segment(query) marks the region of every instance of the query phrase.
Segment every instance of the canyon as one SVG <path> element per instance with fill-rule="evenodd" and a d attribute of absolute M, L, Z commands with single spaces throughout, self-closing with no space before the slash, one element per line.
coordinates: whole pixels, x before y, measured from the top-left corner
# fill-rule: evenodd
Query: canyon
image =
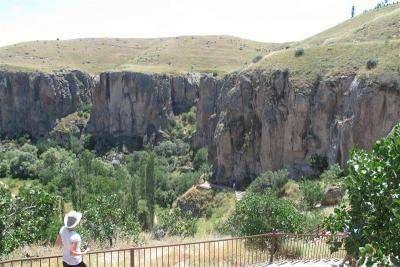
<path fill-rule="evenodd" d="M 315 155 L 324 155 L 330 164 L 337 162 L 342 165 L 346 164 L 350 150 L 354 148 L 369 148 L 379 138 L 385 136 L 400 119 L 400 105 L 399 84 L 394 80 L 385 81 L 354 75 L 340 76 L 321 79 L 310 88 L 299 90 L 292 85 L 290 72 L 286 70 L 270 72 L 253 70 L 232 73 L 220 78 L 198 73 L 180 75 L 150 74 L 134 72 L 104 72 L 96 77 L 79 71 L 51 74 L 4 71 L 0 73 L 0 132 L 3 136 L 12 137 L 27 134 L 36 139 L 48 136 L 57 121 L 71 113 L 76 112 L 83 103 L 91 103 L 92 107 L 89 121 L 85 130 L 104 143 L 129 145 L 130 149 L 142 149 L 144 144 L 154 144 L 163 139 L 163 130 L 174 117 L 196 106 L 196 132 L 192 139 L 192 147 L 208 147 L 209 159 L 213 166 L 212 182 L 228 185 L 246 185 L 257 175 L 268 170 L 288 168 L 291 177 L 297 179 L 310 174 L 309 158 Z"/>

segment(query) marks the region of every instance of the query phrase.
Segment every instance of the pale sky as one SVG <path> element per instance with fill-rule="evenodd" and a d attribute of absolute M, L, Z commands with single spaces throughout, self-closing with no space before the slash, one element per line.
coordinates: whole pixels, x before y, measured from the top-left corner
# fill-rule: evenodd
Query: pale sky
<path fill-rule="evenodd" d="M 376 5 L 379 0 L 0 0 L 0 46 L 11 44 L 24 41 L 66 39 L 89 37 L 164 37 L 184 35 L 208 35 L 225 34 L 265 42 L 275 42 L 298 41 L 320 32 L 349 18 L 351 11 L 351 5 L 355 5 L 357 14 Z"/>

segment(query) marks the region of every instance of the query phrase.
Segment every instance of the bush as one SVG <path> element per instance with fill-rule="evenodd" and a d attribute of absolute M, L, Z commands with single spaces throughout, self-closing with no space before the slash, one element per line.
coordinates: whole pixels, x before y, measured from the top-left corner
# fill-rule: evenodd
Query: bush
<path fill-rule="evenodd" d="M 327 155 L 313 154 L 310 159 L 310 163 L 312 168 L 320 173 L 321 173 L 328 168 L 329 164 L 328 165 L 328 160 L 326 156 Z"/>
<path fill-rule="evenodd" d="M 303 182 L 301 186 L 301 190 L 303 194 L 303 198 L 309 208 L 313 208 L 321 201 L 324 196 L 324 190 L 320 183 L 318 182 L 313 182 L 307 180 Z"/>
<path fill-rule="evenodd" d="M 262 174 L 255 179 L 250 185 L 248 189 L 249 192 L 259 193 L 264 192 L 271 188 L 276 191 L 280 190 L 288 181 L 288 172 L 285 168 L 281 170 L 275 171 L 274 172 L 270 171 L 267 172 Z"/>
<path fill-rule="evenodd" d="M 258 54 L 259 55 L 255 55 L 257 56 L 253 58 L 252 62 L 255 63 L 259 62 L 262 58 L 262 55 Z"/>
<path fill-rule="evenodd" d="M 1 162 L 0 165 L 0 178 L 3 178 L 7 176 L 9 169 L 9 167 L 7 163 L 5 162 Z"/>
<path fill-rule="evenodd" d="M 213 193 L 211 191 L 207 190 L 200 190 L 194 187 L 190 189 L 176 200 L 176 205 L 184 212 L 189 212 L 194 216 L 199 217 L 205 215 L 206 211 L 210 204 L 213 197 Z"/>
<path fill-rule="evenodd" d="M 304 49 L 302 48 L 296 48 L 295 51 L 295 55 L 294 53 L 295 57 L 299 57 L 303 55 L 304 53 Z"/>
<path fill-rule="evenodd" d="M 36 157 L 31 154 L 26 152 L 18 151 L 13 159 L 11 159 L 10 164 L 10 173 L 12 177 L 17 178 L 27 179 L 28 178 L 33 178 L 37 176 L 37 161 Z"/>
<path fill-rule="evenodd" d="M 92 240 L 108 241 L 111 247 L 119 235 L 120 236 L 128 237 L 132 240 L 137 241 L 140 229 L 139 225 L 135 217 L 132 216 L 129 211 L 122 206 L 120 197 L 115 194 L 104 196 L 93 196 L 86 204 L 83 212 L 85 220 L 86 220 L 84 228 L 87 234 Z"/>
<path fill-rule="evenodd" d="M 188 236 L 192 236 L 196 233 L 197 229 L 197 221 L 190 212 L 183 212 L 180 208 L 176 208 L 170 210 L 166 209 L 159 212 L 158 217 L 158 223 L 157 227 L 162 229 L 167 232 L 171 235 Z"/>
<path fill-rule="evenodd" d="M 268 192 L 264 194 L 256 194 L 250 193 L 244 197 L 241 201 L 237 202 L 235 211 L 228 221 L 229 227 L 234 234 L 239 235 L 253 235 L 271 232 L 302 232 L 303 228 L 303 216 L 295 207 L 291 201 L 277 198 L 275 194 Z"/>
<path fill-rule="evenodd" d="M 193 160 L 193 167 L 197 170 L 199 170 L 202 165 L 208 163 L 208 152 L 207 148 L 202 148 L 197 151 Z"/>
<path fill-rule="evenodd" d="M 345 247 L 348 254 L 360 259 L 360 265 L 367 261 L 366 266 L 389 266 L 389 258 L 396 267 L 399 261 L 400 241 L 400 193 L 400 162 L 399 158 L 400 144 L 400 124 L 398 124 L 387 138 L 377 141 L 370 152 L 359 150 L 353 151 L 348 162 L 348 169 L 349 173 L 344 180 L 348 195 L 350 209 L 343 205 L 326 221 L 327 229 L 333 233 L 346 231 L 349 235 L 345 240 Z"/>
<path fill-rule="evenodd" d="M 376 67 L 377 65 L 377 61 L 373 59 L 369 59 L 368 61 L 367 59 L 366 67 L 369 71 L 370 70 Z"/>
<path fill-rule="evenodd" d="M 327 181 L 334 181 L 338 179 L 342 176 L 343 172 L 343 171 L 339 165 L 338 164 L 334 164 L 330 166 L 329 169 L 325 170 L 321 175 L 320 178 Z"/>
<path fill-rule="evenodd" d="M 37 244 L 49 239 L 57 233 L 51 233 L 48 229 L 54 229 L 54 225 L 58 223 L 58 214 L 57 210 L 58 202 L 55 196 L 46 192 L 41 186 L 27 187 L 21 188 L 17 196 L 13 197 L 11 191 L 1 186 L 0 187 L 0 228 L 1 232 L 0 245 L 0 257 L 9 253 L 23 245 L 36 243 Z"/>

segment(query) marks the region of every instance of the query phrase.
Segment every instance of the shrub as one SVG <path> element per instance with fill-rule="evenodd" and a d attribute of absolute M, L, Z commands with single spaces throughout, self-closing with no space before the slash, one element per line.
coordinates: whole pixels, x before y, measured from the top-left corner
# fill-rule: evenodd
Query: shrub
<path fill-rule="evenodd" d="M 321 201 L 324 196 L 324 190 L 320 183 L 318 182 L 313 182 L 307 180 L 303 182 L 301 186 L 301 190 L 303 194 L 303 198 L 309 208 L 314 208 L 316 204 L 317 204 Z"/>
<path fill-rule="evenodd" d="M 294 57 L 299 57 L 303 55 L 304 53 L 304 49 L 302 48 L 296 48 L 295 51 L 294 55 L 296 56 Z"/>
<path fill-rule="evenodd" d="M 343 172 L 343 171 L 339 165 L 338 164 L 334 164 L 330 166 L 329 169 L 325 170 L 321 175 L 320 178 L 327 181 L 333 181 L 338 179 L 342 176 Z"/>
<path fill-rule="evenodd" d="M 193 161 L 193 166 L 196 170 L 200 169 L 200 167 L 204 164 L 208 163 L 208 152 L 207 148 L 200 148 L 196 153 L 194 158 Z"/>
<path fill-rule="evenodd" d="M 369 59 L 368 61 L 367 59 L 366 67 L 369 71 L 370 70 L 376 67 L 377 65 L 377 61 L 373 59 Z"/>
<path fill-rule="evenodd" d="M 312 155 L 310 159 L 310 163 L 312 168 L 320 173 L 327 169 L 329 165 L 328 162 L 326 155 L 325 155 L 316 154 Z"/>
<path fill-rule="evenodd" d="M 252 62 L 255 63 L 259 62 L 262 58 L 262 55 L 258 54 L 259 55 L 255 55 L 257 56 L 253 58 Z"/>
<path fill-rule="evenodd" d="M 280 190 L 287 182 L 288 180 L 288 172 L 286 169 L 282 169 L 274 172 L 270 171 L 264 173 L 259 176 L 249 185 L 248 190 L 248 191 L 256 193 L 266 192 L 267 190 L 271 188 L 275 190 L 276 191 Z"/>
<path fill-rule="evenodd" d="M 196 233 L 197 229 L 197 221 L 190 212 L 183 212 L 180 208 L 176 208 L 170 210 L 166 209 L 159 212 L 158 217 L 158 228 L 160 228 L 167 232 L 171 235 L 188 236 L 192 236 Z"/>
<path fill-rule="evenodd" d="M 9 167 L 7 163 L 3 161 L 4 162 L 0 162 L 0 178 L 3 178 L 7 176 L 9 169 Z"/>
<path fill-rule="evenodd" d="M 214 71 L 212 73 L 213 77 L 217 77 L 218 76 L 218 72 Z"/>
<path fill-rule="evenodd" d="M 211 191 L 207 190 L 200 190 L 194 187 L 190 189 L 176 200 L 176 204 L 182 211 L 187 212 L 191 212 L 192 215 L 195 216 L 199 217 L 205 215 L 206 211 L 210 204 L 213 197 L 213 195 Z"/>
<path fill-rule="evenodd" d="M 54 225 L 58 223 L 57 210 L 58 203 L 55 196 L 46 192 L 41 186 L 25 187 L 21 188 L 17 196 L 13 197 L 10 191 L 0 185 L 0 228 L 1 232 L 0 245 L 0 257 L 6 255 L 24 244 L 42 243 L 42 241 L 49 240 L 51 236 L 56 234 L 50 232 L 49 229 L 54 229 Z"/>
<path fill-rule="evenodd" d="M 27 143 L 25 143 L 20 149 L 21 151 L 29 153 L 35 156 L 37 156 L 38 149 L 33 145 L 31 145 Z"/>
<path fill-rule="evenodd" d="M 16 178 L 20 178 L 24 179 L 28 178 L 32 178 L 36 177 L 37 173 L 37 161 L 36 157 L 31 154 L 26 152 L 18 151 L 15 157 L 11 159 L 10 164 L 10 173 L 12 177 Z"/>
<path fill-rule="evenodd" d="M 241 201 L 237 202 L 235 211 L 228 221 L 229 227 L 234 234 L 239 235 L 253 235 L 276 231 L 279 232 L 301 232 L 303 228 L 303 216 L 295 207 L 291 201 L 277 198 L 275 194 L 268 192 L 263 194 L 256 194 L 250 193 L 244 197 Z"/>
<path fill-rule="evenodd" d="M 137 241 L 140 228 L 138 222 L 130 213 L 130 212 L 121 205 L 120 197 L 115 194 L 104 196 L 95 196 L 89 199 L 92 201 L 87 202 L 84 208 L 84 218 L 86 219 L 85 230 L 92 240 L 108 241 L 110 246 L 112 246 L 118 236 L 125 236 Z"/>
<path fill-rule="evenodd" d="M 387 138 L 382 139 L 376 142 L 371 151 L 357 150 L 353 151 L 348 162 L 348 169 L 349 173 L 344 180 L 348 195 L 350 209 L 343 205 L 326 221 L 327 229 L 333 233 L 346 231 L 349 235 L 345 240 L 345 247 L 348 254 L 360 259 L 361 266 L 367 260 L 366 266 L 389 266 L 389 258 L 396 267 L 399 261 L 400 241 L 400 197 L 400 163 L 399 159 L 400 143 L 400 124 L 398 124 Z"/>

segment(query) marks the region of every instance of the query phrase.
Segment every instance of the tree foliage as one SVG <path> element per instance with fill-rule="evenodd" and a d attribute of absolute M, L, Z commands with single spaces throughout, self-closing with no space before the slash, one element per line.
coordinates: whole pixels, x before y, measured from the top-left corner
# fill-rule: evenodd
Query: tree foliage
<path fill-rule="evenodd" d="M 313 182 L 308 180 L 304 180 L 306 181 L 303 181 L 300 187 L 303 194 L 303 198 L 305 202 L 309 208 L 314 208 L 322 199 L 324 195 L 324 189 L 320 183 L 318 182 Z"/>
<path fill-rule="evenodd" d="M 376 142 L 371 151 L 356 150 L 352 152 L 348 165 L 348 174 L 345 179 L 345 183 L 348 194 L 350 209 L 344 206 L 335 210 L 335 214 L 329 217 L 326 223 L 329 231 L 336 232 L 346 232 L 350 235 L 346 240 L 345 245 L 346 249 L 350 255 L 359 258 L 369 266 L 374 263 L 378 263 L 382 265 L 389 265 L 389 259 L 394 264 L 399 263 L 400 247 L 400 130 L 400 125 L 397 125 L 389 136 Z"/>
<path fill-rule="evenodd" d="M 277 171 L 267 171 L 267 172 L 260 175 L 249 185 L 248 190 L 248 191 L 256 193 L 260 193 L 268 191 L 271 188 L 276 191 L 280 190 L 288 181 L 288 172 L 285 168 Z"/>
<path fill-rule="evenodd" d="M 192 216 L 191 212 L 185 212 L 178 208 L 169 210 L 167 209 L 161 211 L 158 215 L 158 227 L 162 229 L 172 235 L 188 236 L 192 236 L 196 233 L 197 227 L 197 222 L 196 217 Z"/>
<path fill-rule="evenodd" d="M 295 207 L 293 203 L 288 200 L 280 199 L 273 192 L 268 192 L 261 194 L 256 194 L 250 193 L 237 203 L 235 211 L 229 220 L 229 228 L 237 235 L 252 235 L 270 232 L 301 232 L 303 228 L 303 216 Z"/>
<path fill-rule="evenodd" d="M 155 183 L 154 164 L 155 157 L 153 153 L 152 152 L 149 156 L 148 161 L 146 167 L 146 198 L 149 214 L 149 227 L 151 228 L 153 227 L 155 211 Z"/>
<path fill-rule="evenodd" d="M 11 252 L 23 244 L 39 243 L 46 240 L 49 235 L 55 235 L 55 233 L 49 233 L 54 226 L 58 222 L 57 217 L 57 211 L 58 203 L 55 196 L 47 192 L 42 186 L 25 187 L 21 189 L 18 195 L 14 198 L 9 190 L 0 185 L 0 256 Z"/>
<path fill-rule="evenodd" d="M 140 231 L 140 227 L 135 217 L 126 209 L 121 204 L 121 199 L 115 193 L 110 195 L 105 195 L 95 196 L 86 201 L 83 213 L 86 221 L 82 230 L 89 236 L 91 240 L 108 241 L 111 247 L 115 241 L 119 236 L 126 236 L 136 242 Z"/>

